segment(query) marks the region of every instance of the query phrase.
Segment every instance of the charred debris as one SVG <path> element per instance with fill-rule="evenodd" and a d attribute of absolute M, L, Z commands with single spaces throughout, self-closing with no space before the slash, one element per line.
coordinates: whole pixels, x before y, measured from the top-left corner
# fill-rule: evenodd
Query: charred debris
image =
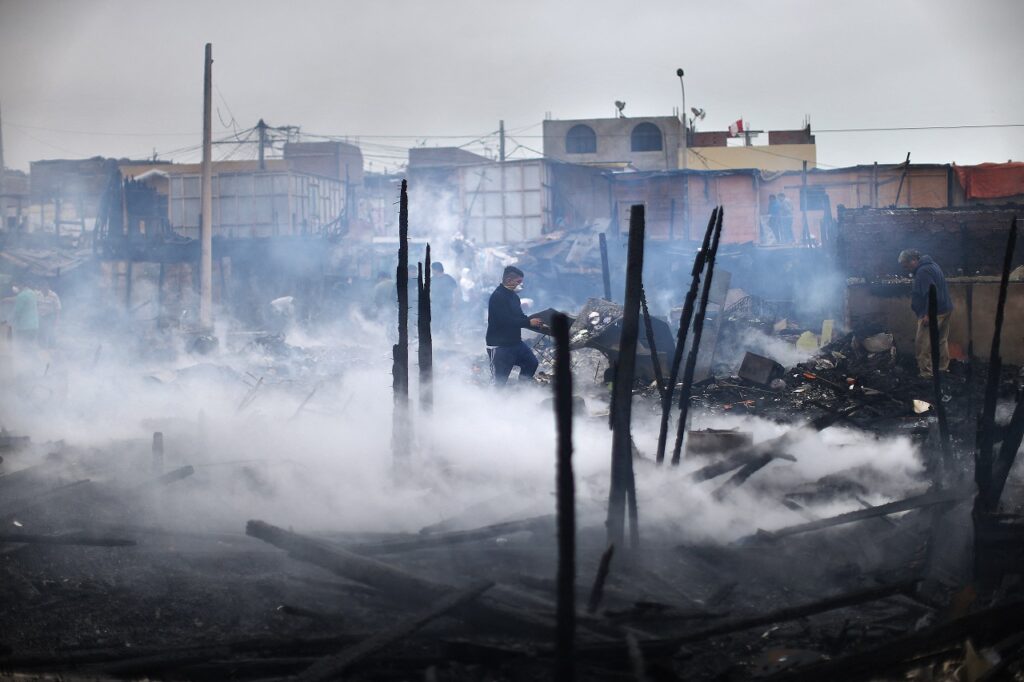
<path fill-rule="evenodd" d="M 188 507 L 228 482 L 271 500 L 284 465 L 315 469 L 296 451 L 275 462 L 218 462 L 208 417 L 187 425 L 150 421 L 152 439 L 89 445 L 0 434 L 0 482 L 0 669 L 21 679 L 710 680 L 1021 679 L 1024 669 L 1024 491 L 1016 458 L 1024 432 L 1020 369 L 1002 361 L 1000 328 L 1014 311 L 1005 306 L 1018 225 L 1008 226 L 990 352 L 954 361 L 951 371 L 923 381 L 886 329 L 846 329 L 838 316 L 807 329 L 793 309 L 750 293 L 730 301 L 715 288 L 728 279 L 727 206 L 714 209 L 702 244 L 679 271 L 680 308 L 663 317 L 650 311 L 658 287 L 645 282 L 644 209 L 632 209 L 624 264 L 611 264 L 603 234 L 593 265 L 604 292 L 575 310 L 545 310 L 546 334 L 538 340 L 541 388 L 513 394 L 515 400 L 538 400 L 554 413 L 554 442 L 528 438 L 529 448 L 551 452 L 550 510 L 528 516 L 490 515 L 471 509 L 411 531 L 309 529 L 268 516 L 225 528 L 220 524 L 186 526 L 173 520 L 195 518 Z M 447 406 L 437 398 L 460 366 L 471 375 L 476 351 L 452 350 L 434 321 L 429 245 L 411 283 L 406 186 L 400 200 L 397 308 L 392 348 L 391 475 L 397 487 L 412 486 L 437 443 L 431 424 Z M 210 375 L 236 384 L 238 417 L 253 413 L 267 392 L 291 397 L 287 424 L 324 411 L 340 419 L 346 406 L 335 386 L 347 367 L 380 356 L 352 344 L 342 349 L 304 349 L 264 333 L 245 340 L 242 349 L 272 360 L 245 368 L 207 361 L 147 377 L 162 386 Z M 845 443 L 820 436 L 831 429 L 857 434 L 863 443 L 909 442 L 924 466 L 897 482 L 884 463 L 818 475 L 793 463 L 842 460 Z M 574 439 L 610 429 L 610 466 L 599 476 L 574 469 Z M 749 532 L 692 531 L 716 509 L 738 513 Z M 419 398 L 410 389 L 410 345 L 418 346 Z M 617 277 L 624 276 L 624 302 L 610 301 Z M 480 484 L 448 470 L 451 487 Z M 416 296 L 416 333 L 410 333 L 411 292 Z"/>

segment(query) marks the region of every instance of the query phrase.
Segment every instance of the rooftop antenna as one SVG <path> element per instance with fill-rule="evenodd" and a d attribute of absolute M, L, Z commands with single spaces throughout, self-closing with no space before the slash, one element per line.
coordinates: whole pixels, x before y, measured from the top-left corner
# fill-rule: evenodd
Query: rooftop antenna
<path fill-rule="evenodd" d="M 626 104 L 624 101 L 620 101 L 616 100 L 614 103 L 617 110 L 617 117 L 621 118 L 625 118 L 623 111 Z"/>

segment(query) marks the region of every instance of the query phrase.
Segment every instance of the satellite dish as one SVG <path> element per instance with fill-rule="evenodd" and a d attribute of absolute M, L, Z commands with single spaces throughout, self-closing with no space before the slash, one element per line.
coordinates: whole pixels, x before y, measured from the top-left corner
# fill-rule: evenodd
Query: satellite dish
<path fill-rule="evenodd" d="M 623 110 L 626 105 L 625 101 L 615 101 L 614 103 L 620 116 L 624 118 Z"/>
<path fill-rule="evenodd" d="M 692 106 L 691 111 L 694 115 L 694 117 L 700 120 L 704 119 L 706 114 L 705 110 L 696 108 Z"/>

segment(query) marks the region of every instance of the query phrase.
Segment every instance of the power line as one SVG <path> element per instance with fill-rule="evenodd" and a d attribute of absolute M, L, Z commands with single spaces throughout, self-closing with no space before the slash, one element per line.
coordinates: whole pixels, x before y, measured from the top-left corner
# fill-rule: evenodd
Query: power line
<path fill-rule="evenodd" d="M 184 133 L 172 132 L 121 132 L 89 131 L 51 128 L 39 126 L 28 125 L 6 120 L 4 120 L 4 126 L 10 125 L 15 127 L 24 129 L 73 134 L 108 136 L 137 136 L 141 137 L 164 136 L 200 136 L 201 132 Z"/>
<path fill-rule="evenodd" d="M 824 133 L 876 132 L 931 130 L 977 129 L 986 129 L 1005 128 L 1024 127 L 1024 123 L 1010 123 L 1006 124 L 974 124 L 952 125 L 920 126 L 892 127 L 864 128 L 824 129 L 816 129 L 812 131 L 813 134 Z"/>

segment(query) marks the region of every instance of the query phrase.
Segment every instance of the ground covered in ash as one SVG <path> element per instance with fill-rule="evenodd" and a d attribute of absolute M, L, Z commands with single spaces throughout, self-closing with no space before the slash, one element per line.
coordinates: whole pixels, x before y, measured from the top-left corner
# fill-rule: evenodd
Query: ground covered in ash
<path fill-rule="evenodd" d="M 212 354 L 164 353 L 146 360 L 117 345 L 72 347 L 20 364 L 2 403 L 0 503 L 0 672 L 21 679 L 203 679 L 554 680 L 557 549 L 555 522 L 555 434 L 548 364 L 543 362 L 539 382 L 498 391 L 486 383 L 486 358 L 457 344 L 437 343 L 433 409 L 427 410 L 413 381 L 410 444 L 394 444 L 389 344 L 382 333 L 378 344 L 351 344 L 259 335 L 226 337 Z M 611 441 L 604 357 L 591 349 L 574 352 L 577 405 L 574 433 L 577 506 L 576 665 L 579 680 L 883 679 L 958 680 L 1022 679 L 1024 614 L 1020 567 L 1010 550 L 995 585 L 978 580 L 972 517 L 973 423 L 987 375 L 984 366 L 955 366 L 940 389 L 953 440 L 953 457 L 942 458 L 934 388 L 889 351 L 870 352 L 853 336 L 844 336 L 763 385 L 738 377 L 730 366 L 694 387 L 695 413 L 679 467 L 655 462 L 661 405 L 657 388 L 643 381 L 635 389 L 633 432 L 639 527 L 630 540 L 609 550 L 605 526 Z M 999 423 L 1008 422 L 1022 381 L 1016 368 L 1002 368 Z M 1020 461 L 1002 498 L 1005 519 L 1024 512 Z M 1012 524 L 991 531 L 1000 548 L 1019 548 L 1023 534 Z M 607 556 L 607 580 L 596 579 Z"/>

